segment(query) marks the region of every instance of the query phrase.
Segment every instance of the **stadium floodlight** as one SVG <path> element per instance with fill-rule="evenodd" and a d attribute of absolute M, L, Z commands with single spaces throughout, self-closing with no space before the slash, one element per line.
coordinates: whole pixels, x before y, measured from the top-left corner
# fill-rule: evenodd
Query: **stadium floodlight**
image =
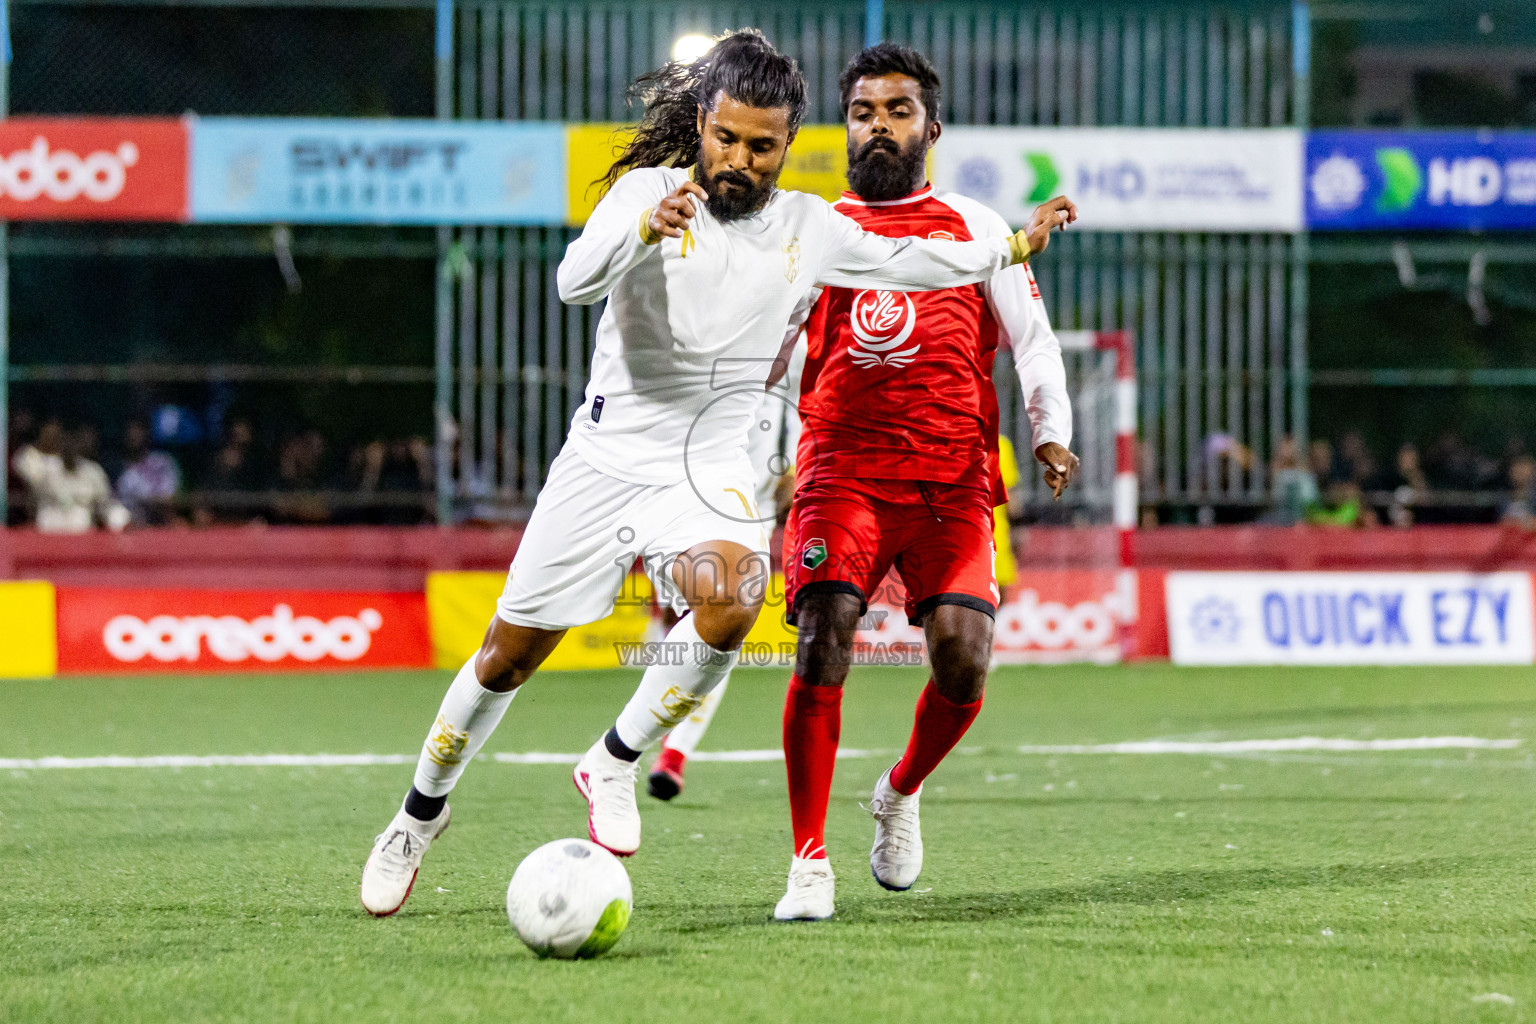
<path fill-rule="evenodd" d="M 671 53 L 673 60 L 686 63 L 691 63 L 704 55 L 714 45 L 714 39 L 706 35 L 695 33 L 690 33 L 678 37 L 674 42 Z"/>

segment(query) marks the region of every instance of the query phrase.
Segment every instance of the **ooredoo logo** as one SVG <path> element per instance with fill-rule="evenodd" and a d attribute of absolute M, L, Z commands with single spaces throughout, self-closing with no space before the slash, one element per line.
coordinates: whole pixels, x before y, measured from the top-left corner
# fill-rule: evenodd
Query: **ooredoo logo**
<path fill-rule="evenodd" d="M 372 645 L 373 635 L 383 625 L 383 616 L 374 608 L 364 608 L 355 615 L 341 615 L 326 621 L 313 616 L 295 616 L 289 604 L 277 604 L 270 615 L 259 616 L 249 621 L 236 616 L 155 616 L 146 621 L 129 613 L 113 617 L 103 629 L 102 640 L 109 654 L 120 662 L 131 663 L 150 657 L 160 662 L 197 661 L 205 644 L 209 653 L 223 662 L 235 663 L 254 658 L 263 662 L 277 662 L 289 657 L 312 663 L 328 657 L 347 662 L 363 659 Z"/>
<path fill-rule="evenodd" d="M 1036 591 L 1027 588 L 1013 601 L 998 609 L 997 626 L 1000 645 L 1005 641 L 1012 646 L 1033 646 L 1047 651 L 1090 650 L 1107 646 L 1116 639 L 1118 624 L 1124 616 L 1117 614 L 1115 594 L 1107 594 L 1101 599 L 1071 603 L 1055 600 L 1042 600 Z"/>
<path fill-rule="evenodd" d="M 856 342 L 850 347 L 850 356 L 855 365 L 865 368 L 881 365 L 903 367 L 912 362 L 920 346 L 901 348 L 909 339 L 915 327 L 916 317 L 914 304 L 908 294 L 881 290 L 860 292 L 855 296 L 850 313 L 850 326 Z"/>
<path fill-rule="evenodd" d="M 95 202 L 108 202 L 120 196 L 127 181 L 128 169 L 139 162 L 139 149 L 133 141 L 123 141 L 112 151 L 98 150 L 83 157 L 68 149 L 51 150 L 47 137 L 37 136 L 29 148 L 14 152 L 0 160 L 0 193 L 22 202 L 30 202 L 44 195 L 57 202 L 68 202 L 82 197 Z"/>

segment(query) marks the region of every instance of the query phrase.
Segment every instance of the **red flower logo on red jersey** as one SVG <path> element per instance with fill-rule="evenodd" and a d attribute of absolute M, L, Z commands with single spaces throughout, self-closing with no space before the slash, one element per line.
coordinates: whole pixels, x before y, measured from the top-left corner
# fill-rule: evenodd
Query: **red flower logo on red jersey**
<path fill-rule="evenodd" d="M 850 324 L 855 340 L 850 349 L 850 358 L 856 366 L 867 368 L 881 365 L 903 367 L 912 362 L 920 346 L 916 345 L 903 349 L 915 328 L 916 318 L 915 308 L 908 293 L 882 291 L 862 291 L 854 297 L 850 314 Z"/>

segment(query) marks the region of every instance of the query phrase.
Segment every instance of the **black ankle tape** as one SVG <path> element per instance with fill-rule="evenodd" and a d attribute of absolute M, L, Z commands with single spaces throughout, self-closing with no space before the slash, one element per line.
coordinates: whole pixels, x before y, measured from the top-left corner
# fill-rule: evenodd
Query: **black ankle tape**
<path fill-rule="evenodd" d="M 604 741 L 607 750 L 615 757 L 623 761 L 632 762 L 638 761 L 641 756 L 641 752 L 633 749 L 628 746 L 619 738 L 615 727 L 611 727 L 609 731 L 605 734 Z"/>
<path fill-rule="evenodd" d="M 447 796 L 433 797 L 421 793 L 413 786 L 405 798 L 404 809 L 410 816 L 422 821 L 431 821 L 440 815 L 447 802 Z"/>

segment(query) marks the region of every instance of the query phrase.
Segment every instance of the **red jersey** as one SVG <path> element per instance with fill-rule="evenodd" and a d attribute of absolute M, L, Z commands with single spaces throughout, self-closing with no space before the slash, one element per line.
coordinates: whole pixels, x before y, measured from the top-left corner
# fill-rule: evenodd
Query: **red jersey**
<path fill-rule="evenodd" d="M 1033 293 L 1002 303 L 1006 315 L 1029 320 L 1040 296 L 1027 266 L 1012 268 L 986 283 L 928 292 L 898 292 L 826 288 L 806 321 L 807 353 L 798 405 L 803 425 L 796 458 L 796 480 L 807 483 L 832 478 L 914 480 L 975 487 L 990 491 L 995 505 L 1005 501 L 997 454 L 998 409 L 992 369 L 1002 331 L 993 292 L 1000 277 L 1008 279 L 1003 287 Z M 969 198 L 936 192 L 928 185 L 908 198 L 885 202 L 867 202 L 847 192 L 834 207 L 870 232 L 892 237 L 915 236 L 963 241 L 1009 231 L 999 216 Z M 1010 335 L 1024 336 L 1016 324 Z"/>

